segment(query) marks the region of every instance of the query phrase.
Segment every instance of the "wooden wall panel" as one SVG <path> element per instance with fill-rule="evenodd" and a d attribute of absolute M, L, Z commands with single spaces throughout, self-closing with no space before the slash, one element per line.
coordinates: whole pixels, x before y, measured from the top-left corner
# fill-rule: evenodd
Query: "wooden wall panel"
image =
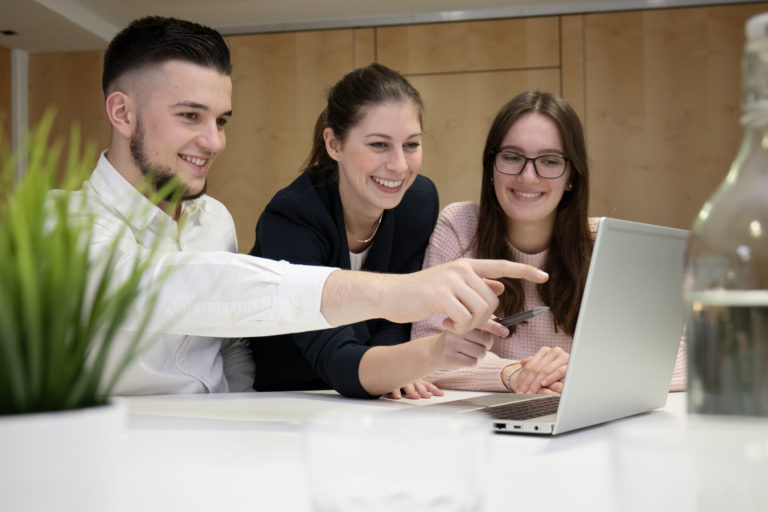
<path fill-rule="evenodd" d="M 6 154 L 10 149 L 11 133 L 10 135 L 11 126 L 10 124 L 11 116 L 11 51 L 7 48 L 0 46 L 0 166 L 5 158 Z"/>
<path fill-rule="evenodd" d="M 414 74 L 517 69 L 559 66 L 559 33 L 557 17 L 536 17 L 485 21 L 397 26 L 377 28 L 377 57 L 380 62 L 405 74 Z"/>
<path fill-rule="evenodd" d="M 233 116 L 227 127 L 228 147 L 218 159 L 209 177 L 209 193 L 227 206 L 235 219 L 240 252 L 248 252 L 253 245 L 255 225 L 265 205 L 278 190 L 291 182 L 299 173 L 301 165 L 308 155 L 315 121 L 323 108 L 329 87 L 355 66 L 355 30 L 336 30 L 237 36 L 228 38 L 233 60 Z"/>
<path fill-rule="evenodd" d="M 57 116 L 52 132 L 52 138 L 59 137 L 68 142 L 72 123 L 79 123 L 84 140 L 92 141 L 100 151 L 108 146 L 111 132 L 105 111 L 103 94 L 101 90 L 101 78 L 103 51 L 86 52 L 56 53 L 37 53 L 29 55 L 29 125 L 31 129 L 37 124 L 48 106 L 56 108 Z"/>
<path fill-rule="evenodd" d="M 562 16 L 560 23 L 561 59 L 562 60 L 561 71 L 562 82 L 561 95 L 568 101 L 582 121 L 585 119 L 585 91 L 584 46 L 584 15 L 575 15 L 571 16 Z"/>
<path fill-rule="evenodd" d="M 410 81 L 421 92 L 425 105 L 423 151 L 424 155 L 422 173 L 434 181 L 439 191 L 441 207 L 456 201 L 479 200 L 482 165 L 482 152 L 490 125 L 497 112 L 506 102 L 519 93 L 531 89 L 540 89 L 557 93 L 560 89 L 559 70 L 552 68 L 539 70 L 449 74 L 445 75 L 426 75 L 410 77 Z"/>
<path fill-rule="evenodd" d="M 503 103 L 522 90 L 537 88 L 558 92 L 571 102 L 585 123 L 592 170 L 592 213 L 688 228 L 699 208 L 724 176 L 740 141 L 740 56 L 743 44 L 743 24 L 749 16 L 768 10 L 768 3 L 721 6 L 360 29 L 331 30 L 229 37 L 234 65 L 233 119 L 227 129 L 229 144 L 212 171 L 208 190 L 234 213 L 241 252 L 250 250 L 256 220 L 272 194 L 295 178 L 310 148 L 312 129 L 329 86 L 350 70 L 376 60 L 403 72 L 423 94 L 426 105 L 423 172 L 438 184 L 443 205 L 453 201 L 477 199 L 479 191 L 480 153 L 491 119 Z M 79 119 L 85 134 L 106 148 L 110 134 L 100 88 L 101 52 L 30 54 L 30 125 L 35 123 L 49 103 L 59 107 L 56 134 L 67 135 L 72 120 Z M 10 116 L 10 83 L 0 86 L 0 115 L 6 107 Z M 10 52 L 0 47 L 0 69 L 10 69 Z"/>
<path fill-rule="evenodd" d="M 376 54 L 375 29 L 371 28 L 365 29 L 354 29 L 354 67 L 357 68 L 365 66 L 376 61 Z"/>
<path fill-rule="evenodd" d="M 740 97 L 740 57 L 744 41 L 743 24 L 751 15 L 767 10 L 767 4 L 661 10 L 587 15 L 585 22 L 585 69 L 587 138 L 592 162 L 592 188 L 591 213 L 688 228 L 701 206 L 724 177 L 737 149 L 742 134 L 738 124 Z"/>

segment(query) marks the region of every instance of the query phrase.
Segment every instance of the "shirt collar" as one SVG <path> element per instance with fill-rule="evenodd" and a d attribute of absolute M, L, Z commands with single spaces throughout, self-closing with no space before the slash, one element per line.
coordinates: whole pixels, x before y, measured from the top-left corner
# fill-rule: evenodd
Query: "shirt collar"
<path fill-rule="evenodd" d="M 110 205 L 134 226 L 138 228 L 145 228 L 153 224 L 175 222 L 172 218 L 146 198 L 139 190 L 127 181 L 108 160 L 105 150 L 100 156 L 95 169 L 90 178 L 90 183 L 105 203 Z M 182 216 L 187 221 L 195 221 L 199 223 L 199 217 L 206 208 L 206 196 L 204 195 L 196 199 L 182 202 Z"/>
<path fill-rule="evenodd" d="M 199 225 L 203 225 L 203 216 L 204 212 L 209 210 L 206 199 L 208 197 L 204 195 L 192 200 L 186 200 L 182 202 L 182 211 L 180 217 L 184 223 L 191 222 Z"/>

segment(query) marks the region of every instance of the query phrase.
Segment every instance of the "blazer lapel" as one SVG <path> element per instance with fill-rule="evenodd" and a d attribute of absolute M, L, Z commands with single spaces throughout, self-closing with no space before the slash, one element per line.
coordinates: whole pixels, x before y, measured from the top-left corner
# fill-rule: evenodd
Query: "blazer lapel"
<path fill-rule="evenodd" d="M 346 231 L 340 195 L 338 191 L 338 180 L 329 187 L 331 192 L 333 209 L 332 213 L 337 231 L 338 245 L 337 264 L 339 268 L 346 269 L 350 269 L 351 267 Z"/>

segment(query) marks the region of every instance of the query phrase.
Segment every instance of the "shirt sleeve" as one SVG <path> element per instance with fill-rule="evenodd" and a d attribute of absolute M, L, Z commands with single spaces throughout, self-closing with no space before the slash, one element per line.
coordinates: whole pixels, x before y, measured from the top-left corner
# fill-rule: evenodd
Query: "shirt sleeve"
<path fill-rule="evenodd" d="M 228 391 L 233 392 L 239 392 L 252 391 L 255 374 L 255 365 L 251 351 L 244 339 L 226 339 L 222 341 L 220 352 L 222 356 L 223 366 L 223 370 L 228 386 Z"/>
<path fill-rule="evenodd" d="M 142 319 L 146 311 L 153 311 L 148 327 L 149 331 L 188 335 L 236 338 L 312 330 L 331 326 L 321 313 L 322 290 L 327 277 L 334 268 L 297 265 L 223 251 L 203 252 L 163 251 L 162 244 L 157 253 L 146 249 L 121 220 L 98 217 L 93 229 L 90 248 L 96 280 L 104 272 L 106 255 L 117 243 L 116 260 L 110 278 L 114 286 L 126 281 L 137 261 L 151 261 L 142 279 L 142 289 L 157 290 L 156 294 L 142 293 L 136 302 L 133 318 Z M 125 328 L 132 327 L 130 318 Z"/>

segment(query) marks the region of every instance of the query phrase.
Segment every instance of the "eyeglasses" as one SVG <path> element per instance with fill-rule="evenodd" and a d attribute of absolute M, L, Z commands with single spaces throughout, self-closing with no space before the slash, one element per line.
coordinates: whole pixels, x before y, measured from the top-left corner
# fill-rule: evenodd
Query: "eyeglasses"
<path fill-rule="evenodd" d="M 497 171 L 503 174 L 510 175 L 517 175 L 521 173 L 529 161 L 533 163 L 534 170 L 537 176 L 544 179 L 555 179 L 560 177 L 564 174 L 570 159 L 566 157 L 558 155 L 541 155 L 534 158 L 529 158 L 518 153 L 507 150 L 496 150 L 495 155 L 494 164 Z"/>

